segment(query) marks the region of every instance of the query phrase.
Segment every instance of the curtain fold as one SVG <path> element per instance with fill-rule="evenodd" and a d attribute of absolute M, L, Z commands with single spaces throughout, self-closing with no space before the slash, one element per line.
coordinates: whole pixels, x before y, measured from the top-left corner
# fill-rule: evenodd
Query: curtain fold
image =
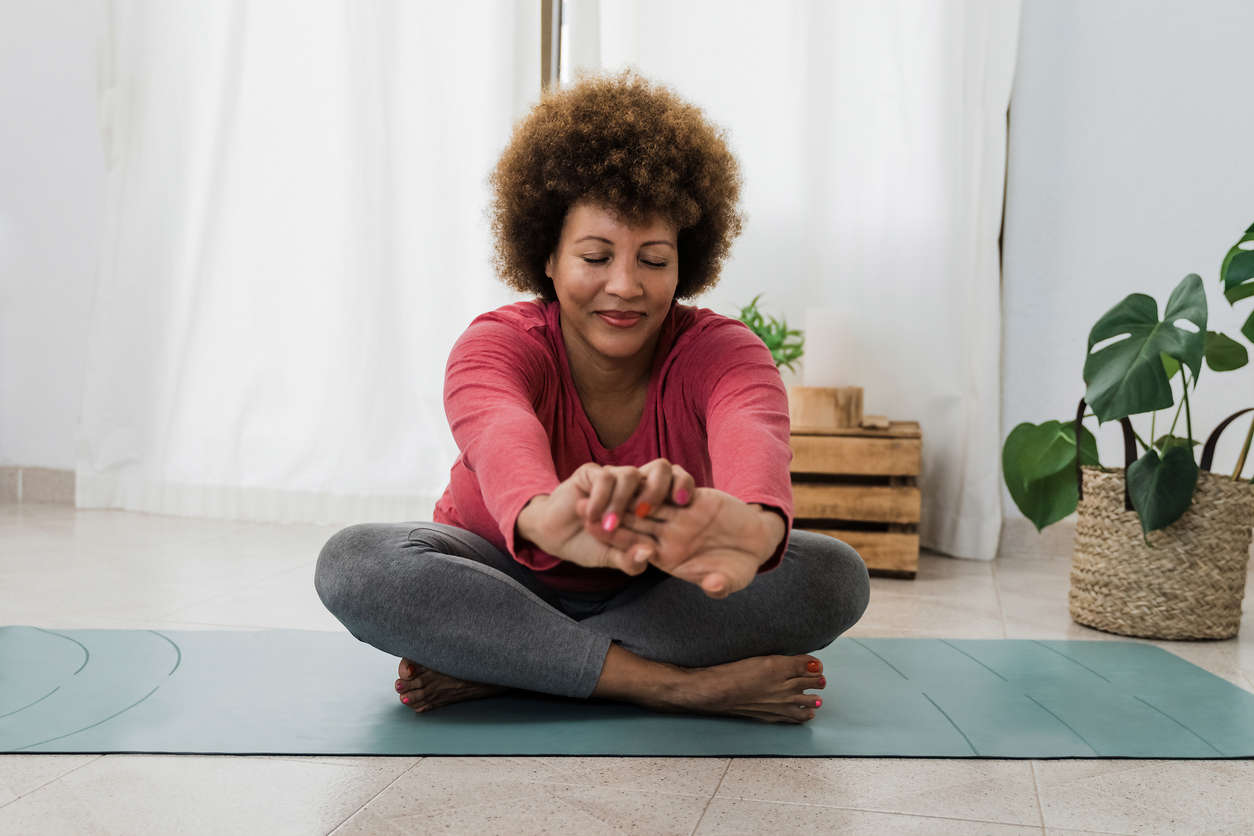
<path fill-rule="evenodd" d="M 178 4 L 109 2 L 100 47 L 99 108 L 108 169 L 105 237 L 89 324 L 89 357 L 76 440 L 77 506 L 267 521 L 327 523 L 428 518 L 457 453 L 442 408 L 443 366 L 452 342 L 476 314 L 520 297 L 497 282 L 490 265 L 486 179 L 516 120 L 539 95 L 538 2 L 433 4 L 323 0 L 312 2 Z"/>
<path fill-rule="evenodd" d="M 746 226 L 718 286 L 697 302 L 730 315 L 760 292 L 764 310 L 805 327 L 806 348 L 801 379 L 785 372 L 785 382 L 818 386 L 863 386 L 866 411 L 921 423 L 923 442 L 921 545 L 946 554 L 977 559 L 995 558 L 1002 520 L 1000 451 L 1001 295 L 998 253 L 1005 165 L 1006 119 L 1017 51 L 1020 4 L 1017 0 L 796 0 L 767 4 L 737 0 L 568 0 L 571 78 L 583 70 L 634 68 L 673 87 L 728 131 L 728 141 L 744 166 Z"/>

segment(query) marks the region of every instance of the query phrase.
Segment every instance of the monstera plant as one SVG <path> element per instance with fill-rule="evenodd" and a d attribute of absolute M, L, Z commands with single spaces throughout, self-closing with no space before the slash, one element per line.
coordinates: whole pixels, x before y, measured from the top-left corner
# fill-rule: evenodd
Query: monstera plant
<path fill-rule="evenodd" d="M 1103 315 L 1090 330 L 1083 372 L 1085 399 L 1099 423 L 1151 412 L 1149 442 L 1133 431 L 1141 453 L 1126 471 L 1127 492 L 1145 533 L 1166 527 L 1184 514 L 1191 504 L 1200 471 L 1192 449 L 1197 445 L 1191 419 L 1190 388 L 1196 389 L 1205 364 L 1214 372 L 1230 372 L 1248 365 L 1248 351 L 1239 341 L 1207 329 L 1208 308 L 1202 278 L 1190 273 L 1172 291 L 1161 320 L 1154 297 L 1138 293 L 1129 295 Z M 1017 506 L 1040 530 L 1073 512 L 1078 505 L 1077 464 L 1100 466 L 1095 437 L 1077 420 L 1051 420 L 1042 424 L 1020 423 L 1007 437 L 1002 452 L 1004 479 Z M 1232 305 L 1254 295 L 1254 228 L 1252 224 L 1224 257 L 1219 276 L 1225 298 Z M 1177 405 L 1171 381 L 1180 375 L 1180 400 L 1169 428 L 1160 435 L 1155 432 L 1157 411 Z M 1250 425 L 1233 478 L 1237 480 L 1254 436 L 1254 423 Z M 1241 327 L 1241 336 L 1254 344 L 1254 315 L 1253 311 Z M 1182 409 L 1185 419 L 1184 436 L 1176 433 Z"/>

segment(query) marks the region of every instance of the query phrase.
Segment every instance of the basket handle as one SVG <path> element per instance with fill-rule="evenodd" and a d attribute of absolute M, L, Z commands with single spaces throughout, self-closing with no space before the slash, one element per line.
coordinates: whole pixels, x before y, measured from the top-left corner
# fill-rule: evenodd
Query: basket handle
<path fill-rule="evenodd" d="M 1254 406 L 1235 412 L 1215 427 L 1205 443 L 1199 469 L 1209 472 L 1220 434 L 1229 424 L 1243 414 L 1254 411 Z M 1125 454 L 1125 510 L 1134 510 L 1131 502 L 1126 480 L 1127 469 L 1137 458 L 1135 439 L 1129 419 L 1125 417 L 1120 419 L 1123 430 Z M 1083 498 L 1081 459 L 1079 454 L 1080 428 L 1086 406 L 1085 399 L 1080 399 L 1075 422 L 1075 433 L 1077 450 L 1076 461 L 1076 473 L 1078 496 L 1079 500 Z"/>
<path fill-rule="evenodd" d="M 1127 470 L 1137 459 L 1135 437 L 1130 421 L 1127 417 L 1122 417 L 1120 421 L 1123 431 L 1125 455 L 1125 489 L 1124 494 L 1125 510 L 1130 511 L 1134 510 L 1128 490 L 1127 481 Z M 1079 402 L 1075 422 L 1076 456 L 1076 464 L 1075 468 L 1078 494 L 1078 499 L 1082 499 L 1083 494 L 1080 448 L 1081 433 L 1080 428 L 1087 402 L 1082 398 Z"/>
<path fill-rule="evenodd" d="M 1200 470 L 1209 471 L 1220 433 L 1234 420 L 1247 412 L 1254 411 L 1254 406 L 1235 412 L 1219 424 L 1212 432 L 1204 446 L 1201 461 Z"/>

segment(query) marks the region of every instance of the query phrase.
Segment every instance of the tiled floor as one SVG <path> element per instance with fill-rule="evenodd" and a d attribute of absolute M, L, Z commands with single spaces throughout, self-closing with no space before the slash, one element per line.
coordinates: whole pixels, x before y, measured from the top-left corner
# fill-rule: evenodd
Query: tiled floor
<path fill-rule="evenodd" d="M 1254 761 L 679 758 L 378 758 L 0 755 L 0 834 L 160 833 L 359 834 L 625 834 L 723 836 L 734 834 L 1246 834 L 1254 832 Z M 51 505 L 0 505 L 0 623 L 61 627 L 143 627 L 181 629 L 266 627 L 342 630 L 317 600 L 311 585 L 314 558 L 335 527 L 287 526 L 197 520 Z M 917 580 L 874 579 L 870 608 L 850 636 L 897 636 L 1122 639 L 1073 624 L 1066 606 L 1072 528 L 1060 523 L 1039 535 L 1025 523 L 1007 525 L 998 561 L 989 564 L 924 554 Z M 1219 642 L 1163 642 L 1159 645 L 1245 688 L 1254 691 L 1254 621 L 1246 614 L 1240 639 Z"/>

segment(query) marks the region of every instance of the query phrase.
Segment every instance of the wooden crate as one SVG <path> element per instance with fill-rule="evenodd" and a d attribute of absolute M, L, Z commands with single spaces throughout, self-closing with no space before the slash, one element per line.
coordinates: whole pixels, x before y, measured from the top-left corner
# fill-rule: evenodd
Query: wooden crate
<path fill-rule="evenodd" d="M 847 542 L 862 556 L 872 575 L 914 578 L 917 572 L 919 545 L 917 528 L 922 501 L 917 481 L 921 466 L 921 431 L 917 422 L 893 422 L 885 429 L 795 427 L 791 435 L 793 458 L 791 465 L 794 506 L 794 528 L 826 534 Z"/>

